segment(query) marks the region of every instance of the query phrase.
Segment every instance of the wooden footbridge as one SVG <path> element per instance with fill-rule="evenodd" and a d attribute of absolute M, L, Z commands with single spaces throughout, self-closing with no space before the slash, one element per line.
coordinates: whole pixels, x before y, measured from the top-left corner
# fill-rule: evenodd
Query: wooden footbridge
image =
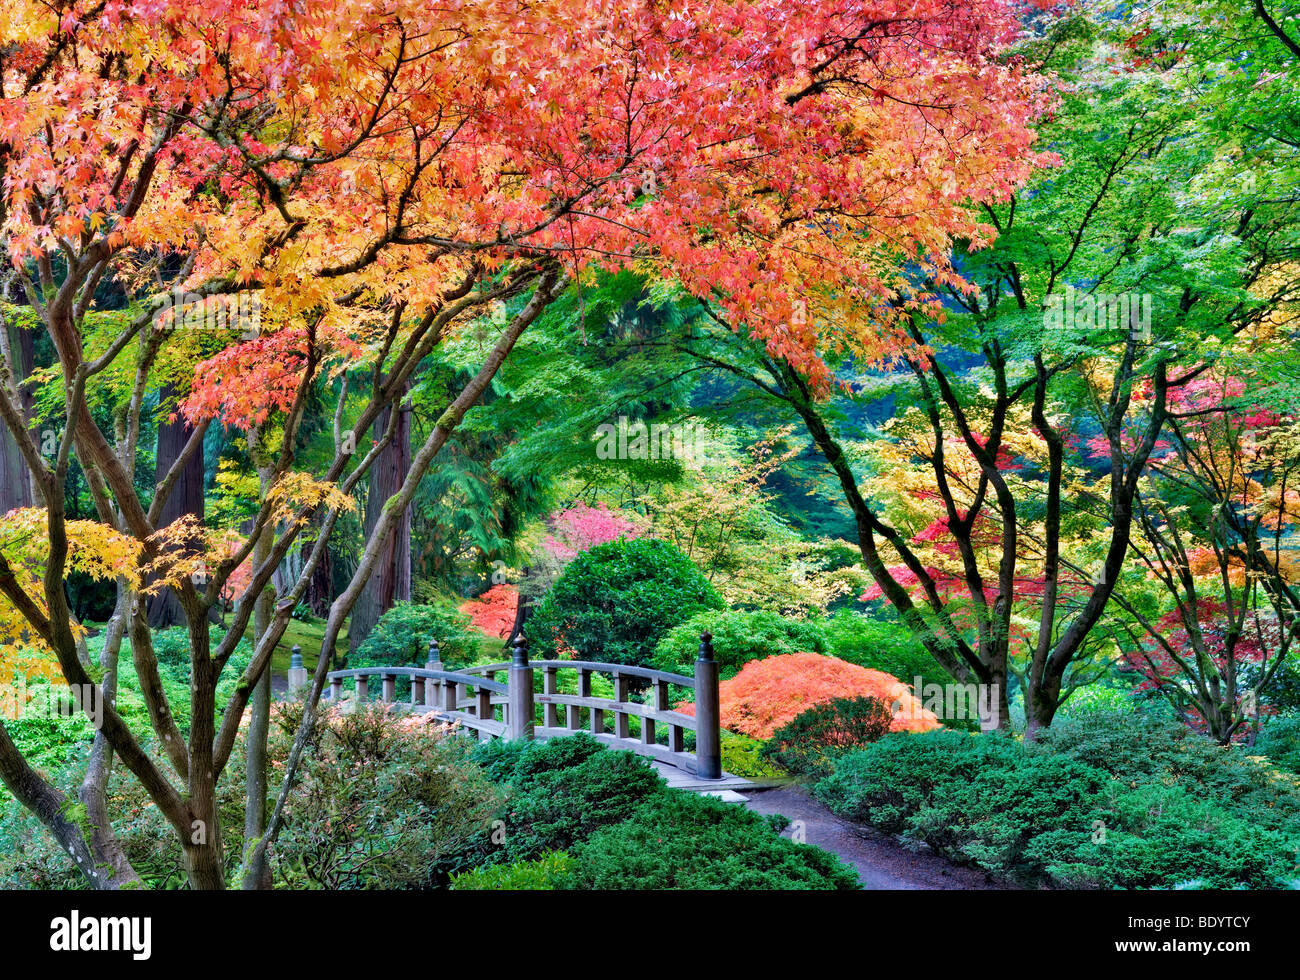
<path fill-rule="evenodd" d="M 709 633 L 703 633 L 693 676 L 637 667 L 586 661 L 529 659 L 527 641 L 521 637 L 514 643 L 513 660 L 454 671 L 443 669 L 436 640 L 431 642 L 425 668 L 380 666 L 330 672 L 328 698 L 336 704 L 344 702 L 345 685 L 351 681 L 354 704 L 371 700 L 371 684 L 379 683 L 379 701 L 395 704 L 398 677 L 411 679 L 409 711 L 433 715 L 483 739 L 548 739 L 584 731 L 613 748 L 635 752 L 702 780 L 722 780 L 718 672 Z M 591 683 L 596 675 L 610 677 L 611 696 L 594 697 Z M 673 703 L 694 700 L 694 716 L 673 710 Z M 693 746 L 688 749 L 686 732 L 694 733 Z"/>

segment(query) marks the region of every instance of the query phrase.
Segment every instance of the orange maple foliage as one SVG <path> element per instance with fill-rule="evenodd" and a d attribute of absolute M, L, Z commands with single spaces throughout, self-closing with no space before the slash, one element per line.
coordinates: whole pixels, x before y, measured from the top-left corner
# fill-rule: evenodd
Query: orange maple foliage
<path fill-rule="evenodd" d="M 517 612 L 519 597 L 518 591 L 514 586 L 507 584 L 499 584 L 493 586 L 480 596 L 466 601 L 459 606 L 460 611 L 470 616 L 473 626 L 487 634 L 504 639 L 508 637 L 513 627 Z"/>
<path fill-rule="evenodd" d="M 836 658 L 813 653 L 793 653 L 748 662 L 737 675 L 719 684 L 721 719 L 724 728 L 765 741 L 804 710 L 840 697 L 874 697 L 893 705 L 895 716 L 889 730 L 923 732 L 941 727 L 935 714 L 923 708 L 908 686 L 888 673 L 858 666 Z M 693 715 L 695 706 L 689 701 L 676 705 L 676 710 Z"/>

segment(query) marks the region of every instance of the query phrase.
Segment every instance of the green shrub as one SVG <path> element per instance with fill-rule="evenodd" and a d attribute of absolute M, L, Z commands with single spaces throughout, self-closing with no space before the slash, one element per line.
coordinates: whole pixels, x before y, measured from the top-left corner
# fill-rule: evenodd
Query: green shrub
<path fill-rule="evenodd" d="M 779 779 L 789 776 L 788 771 L 762 754 L 763 743 L 757 740 L 744 735 L 723 730 L 721 734 L 721 749 L 722 767 L 724 771 L 733 775 L 754 779 Z"/>
<path fill-rule="evenodd" d="M 483 768 L 489 779 L 500 784 L 512 784 L 518 788 L 528 788 L 542 775 L 566 770 L 582 764 L 592 757 L 604 751 L 604 746 L 597 740 L 582 731 L 571 736 L 543 741 L 508 740 L 496 739 L 478 744 L 473 753 L 474 761 Z"/>
<path fill-rule="evenodd" d="M 1268 757 L 1273 764 L 1291 773 L 1300 774 L 1300 712 L 1271 717 L 1262 726 L 1253 751 Z"/>
<path fill-rule="evenodd" d="M 1259 759 L 1250 757 L 1239 745 L 1221 746 L 1193 731 L 1176 718 L 1144 713 L 1100 711 L 1057 722 L 1038 735 L 1038 745 L 1106 771 L 1115 779 L 1129 784 L 1151 782 L 1181 786 L 1191 796 L 1236 813 L 1264 827 L 1277 830 L 1300 828 L 1300 781 Z"/>
<path fill-rule="evenodd" d="M 478 890 L 501 891 L 526 890 L 551 890 L 562 887 L 561 883 L 571 873 L 575 862 L 567 852 L 547 852 L 535 860 L 519 861 L 506 865 L 493 865 L 453 875 L 450 886 L 452 890 Z"/>
<path fill-rule="evenodd" d="M 314 734 L 309 752 L 304 754 L 297 787 L 285 811 L 285 824 L 274 849 L 275 878 L 290 887 L 337 889 L 422 887 L 431 883 L 431 871 L 443 858 L 461 851 L 492 815 L 498 794 L 469 758 L 470 748 L 462 738 L 403 729 L 396 714 L 380 708 L 345 713 L 326 713 Z M 282 710 L 277 716 L 277 752 L 283 752 L 295 732 L 300 711 Z"/>
<path fill-rule="evenodd" d="M 713 645 L 721 679 L 727 679 L 735 675 L 746 662 L 774 655 L 801 652 L 825 653 L 828 649 L 827 636 L 819 623 L 785 617 L 771 611 L 719 611 L 711 610 L 697 615 L 668 631 L 655 647 L 652 665 L 658 669 L 690 675 L 697 657 L 701 634 L 706 631 L 713 634 Z"/>
<path fill-rule="evenodd" d="M 468 857 L 474 864 L 501 863 L 532 859 L 550 850 L 564 850 L 603 826 L 625 820 L 645 798 L 658 791 L 664 783 L 647 760 L 632 753 L 608 750 L 587 734 L 581 734 L 542 742 L 483 743 L 474 755 L 488 778 L 506 788 L 505 801 L 494 816 L 500 822 L 474 840 L 475 855 Z"/>
<path fill-rule="evenodd" d="M 525 630 L 536 657 L 555 657 L 561 644 L 583 660 L 642 666 L 651 664 L 656 643 L 669 630 L 705 610 L 722 608 L 722 600 L 701 572 L 674 545 L 652 538 L 608 542 L 580 553 L 568 566 L 530 618 Z"/>
<path fill-rule="evenodd" d="M 1258 826 L 1249 818 L 1192 796 L 1183 787 L 1144 783 L 1137 788 L 1116 792 L 1091 829 L 1061 828 L 1038 835 L 1028 845 L 1027 854 L 1043 867 L 1048 879 L 1059 886 L 1081 888 L 1151 888 L 1156 887 L 1275 888 L 1291 874 L 1294 850 L 1285 836 Z"/>
<path fill-rule="evenodd" d="M 763 755 L 791 772 L 803 775 L 824 774 L 835 758 L 846 751 L 876 741 L 888 732 L 893 719 L 890 704 L 879 698 L 865 697 L 835 698 L 805 710 L 775 732 L 772 738 L 763 746 Z"/>
<path fill-rule="evenodd" d="M 427 662 L 429 641 L 438 639 L 440 656 L 445 666 L 454 669 L 474 663 L 478 655 L 481 635 L 471 629 L 468 616 L 449 606 L 399 602 L 383 614 L 355 652 L 347 658 L 346 667 L 350 669 L 380 666 L 408 666 L 423 667 Z M 409 699 L 411 680 L 406 677 L 397 677 L 394 698 L 400 702 Z M 372 680 L 369 690 L 371 700 L 377 700 L 382 694 L 381 686 Z"/>
<path fill-rule="evenodd" d="M 348 667 L 391 665 L 423 666 L 427 661 L 430 640 L 438 639 L 441 660 L 452 668 L 472 663 L 478 651 L 479 635 L 470 628 L 470 617 L 449 606 L 398 602 L 381 616 L 375 626 L 348 660 Z"/>
<path fill-rule="evenodd" d="M 1195 881 L 1213 887 L 1274 887 L 1293 876 L 1294 842 L 1300 838 L 1300 797 L 1295 780 L 1233 747 L 1219 747 L 1174 721 L 1104 712 L 1052 726 L 1032 745 L 1001 735 L 974 735 L 949 731 L 912 735 L 892 734 L 838 759 L 832 773 L 815 785 L 815 793 L 836 813 L 927 844 L 946 857 L 1033 885 L 1115 888 L 1173 887 Z"/>
<path fill-rule="evenodd" d="M 907 626 L 901 623 L 879 619 L 848 609 L 839 611 L 825 621 L 823 627 L 831 656 L 860 666 L 885 672 L 912 686 L 919 675 L 925 683 L 947 684 L 954 680 L 936 662 Z"/>
<path fill-rule="evenodd" d="M 627 820 L 600 830 L 571 850 L 576 864 L 563 883 L 568 888 L 624 890 L 659 889 L 767 890 L 776 889 L 855 889 L 858 885 L 856 874 L 834 856 L 811 845 L 795 843 L 779 836 L 769 821 L 741 807 L 713 798 L 667 789 L 650 798 Z"/>

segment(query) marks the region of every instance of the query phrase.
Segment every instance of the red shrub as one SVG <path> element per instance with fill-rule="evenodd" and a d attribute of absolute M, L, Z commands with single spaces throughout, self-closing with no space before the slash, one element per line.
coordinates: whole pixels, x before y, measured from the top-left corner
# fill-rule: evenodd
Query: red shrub
<path fill-rule="evenodd" d="M 508 584 L 499 584 L 492 587 L 476 599 L 468 600 L 459 607 L 460 611 L 470 616 L 473 626 L 489 635 L 504 639 L 509 636 L 516 617 L 519 598 L 517 588 Z"/>
<path fill-rule="evenodd" d="M 874 697 L 897 705 L 890 731 L 927 731 L 941 727 L 935 714 L 923 708 L 908 686 L 887 673 L 851 664 L 835 658 L 813 653 L 796 653 L 749 661 L 735 677 L 720 683 L 721 720 L 723 728 L 764 740 L 807 708 L 841 697 Z M 676 709 L 694 715 L 694 704 L 682 703 Z"/>

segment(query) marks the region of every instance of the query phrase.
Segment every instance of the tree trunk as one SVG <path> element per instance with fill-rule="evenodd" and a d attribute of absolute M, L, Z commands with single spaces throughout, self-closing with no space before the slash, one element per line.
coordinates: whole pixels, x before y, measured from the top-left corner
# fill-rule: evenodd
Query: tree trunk
<path fill-rule="evenodd" d="M 371 575 L 353 609 L 349 625 L 349 653 L 353 655 L 383 614 L 399 601 L 409 600 L 411 596 L 410 509 L 407 505 L 382 551 Z M 377 525 L 387 501 L 401 490 L 411 465 L 409 409 L 400 407 L 400 396 L 393 403 L 399 414 L 393 438 L 374 461 L 370 474 L 364 521 L 364 539 L 369 540 Z M 388 429 L 392 408 L 387 408 L 377 418 L 372 430 L 379 439 Z"/>
<path fill-rule="evenodd" d="M 508 636 L 505 640 L 504 646 L 507 651 L 512 650 L 517 639 L 523 635 L 524 628 L 530 613 L 532 599 L 524 594 L 523 588 L 519 588 L 518 593 L 517 608 L 515 618 Z M 526 567 L 522 570 L 523 578 L 526 581 L 531 572 L 531 568 Z"/>
<path fill-rule="evenodd" d="M 29 469 L 13 436 L 6 425 L 0 425 L 0 514 L 22 507 L 31 507 L 35 505 Z M 28 420 L 32 420 L 34 404 L 31 394 L 23 384 L 34 368 L 33 332 L 16 326 L 0 327 L 8 330 L 9 348 L 13 357 L 12 374 L 13 383 L 18 386 L 22 409 Z"/>
<path fill-rule="evenodd" d="M 107 805 L 107 785 L 112 771 L 114 756 L 113 750 L 104 733 L 99 730 L 93 740 L 89 765 L 79 792 L 79 799 L 86 808 L 86 823 L 89 829 L 88 840 L 98 869 L 105 877 L 106 888 L 141 887 L 140 878 L 130 864 L 113 829 Z M 105 671 L 101 691 L 106 703 L 115 703 L 121 642 L 126 631 L 133 594 L 124 580 L 119 580 L 118 598 L 114 613 L 107 626 L 99 666 Z"/>
<path fill-rule="evenodd" d="M 311 577 L 304 595 L 304 599 L 313 614 L 323 618 L 328 615 L 329 608 L 334 599 L 333 578 L 333 564 L 331 560 L 331 549 L 327 546 L 321 555 Z M 311 550 L 311 543 L 306 543 L 301 547 L 304 561 Z"/>
<path fill-rule="evenodd" d="M 255 686 L 250 705 L 251 710 L 246 743 L 246 804 L 244 845 L 246 852 L 265 833 L 267 816 L 268 756 L 267 742 L 269 734 L 272 672 L 269 660 Z M 274 612 L 274 591 L 268 587 L 255 599 L 254 618 L 254 637 L 260 639 L 270 628 Z M 264 850 L 255 854 L 244 877 L 244 888 L 271 889 L 270 867 Z M 253 565 L 258 568 L 269 559 L 272 546 L 270 535 L 264 533 L 254 549 Z M 269 471 L 264 469 L 260 474 L 263 494 L 269 489 Z"/>
<path fill-rule="evenodd" d="M 201 524 L 204 517 L 204 465 L 202 453 L 197 451 L 187 463 L 162 509 L 157 524 L 159 529 L 166 527 L 185 515 L 193 515 Z M 158 427 L 156 455 L 155 484 L 164 478 L 183 451 L 194 430 L 179 415 L 174 422 L 160 421 Z M 184 624 L 184 613 L 172 589 L 165 589 L 148 601 L 148 623 L 151 628 L 158 629 Z M 168 387 L 160 394 L 163 404 L 175 399 L 176 391 Z"/>

